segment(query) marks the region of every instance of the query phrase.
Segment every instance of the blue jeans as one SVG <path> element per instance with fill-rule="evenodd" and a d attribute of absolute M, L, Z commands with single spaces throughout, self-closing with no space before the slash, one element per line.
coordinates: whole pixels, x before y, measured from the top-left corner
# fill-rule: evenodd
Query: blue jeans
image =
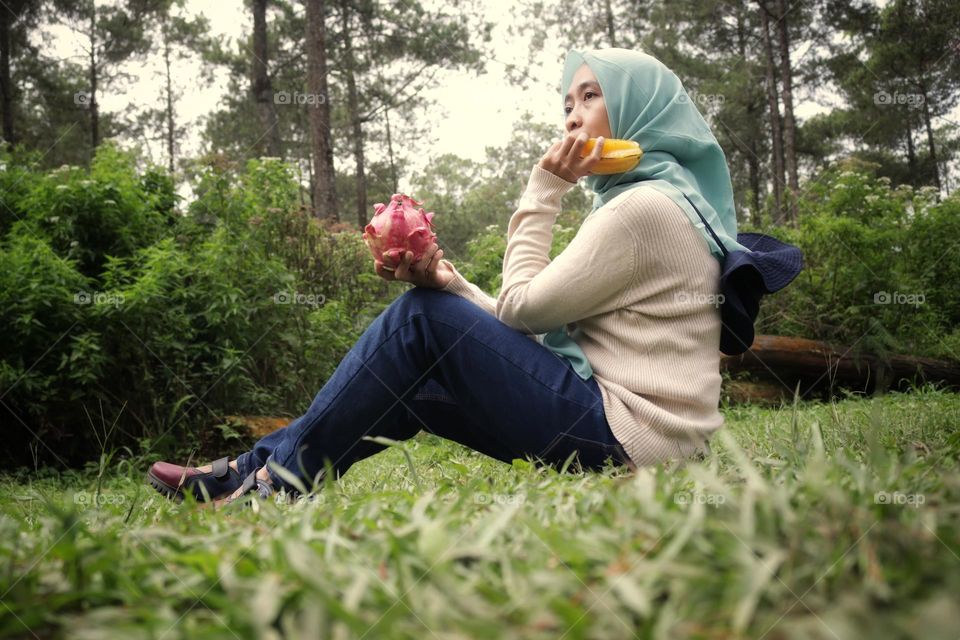
<path fill-rule="evenodd" d="M 264 437 L 237 459 L 241 478 L 267 464 L 268 459 L 295 474 L 307 488 L 324 477 L 326 460 L 339 477 L 354 463 L 385 449 L 385 445 L 365 440 L 363 436 L 382 436 L 401 441 L 412 437 L 423 429 L 507 463 L 522 457 L 539 466 L 545 463 L 558 468 L 574 450 L 579 469 L 602 469 L 608 458 L 632 468 L 633 464 L 609 428 L 596 379 L 581 380 L 567 361 L 459 295 L 416 286 L 399 296 L 370 324 L 302 415 L 283 428 Z M 267 467 L 275 487 L 295 489 Z"/>

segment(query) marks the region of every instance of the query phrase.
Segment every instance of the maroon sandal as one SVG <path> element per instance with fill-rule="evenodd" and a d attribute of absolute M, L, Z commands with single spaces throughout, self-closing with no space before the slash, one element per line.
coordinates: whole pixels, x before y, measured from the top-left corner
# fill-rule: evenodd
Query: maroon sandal
<path fill-rule="evenodd" d="M 147 475 L 149 484 L 166 497 L 175 500 L 182 500 L 186 492 L 192 493 L 196 500 L 200 502 L 212 501 L 231 495 L 244 483 L 240 474 L 229 466 L 229 457 L 224 457 L 214 461 L 210 472 L 201 472 L 197 467 L 186 467 L 160 461 L 153 464 Z"/>

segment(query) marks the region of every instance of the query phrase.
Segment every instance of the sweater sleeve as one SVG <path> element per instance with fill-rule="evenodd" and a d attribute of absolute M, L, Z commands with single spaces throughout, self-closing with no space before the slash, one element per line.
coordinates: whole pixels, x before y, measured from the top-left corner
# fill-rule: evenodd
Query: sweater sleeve
<path fill-rule="evenodd" d="M 496 316 L 496 299 L 488 295 L 476 285 L 470 282 L 460 274 L 452 262 L 443 258 L 442 262 L 446 262 L 449 267 L 453 269 L 454 275 L 448 284 L 440 290 L 447 291 L 468 299 L 492 315 Z"/>
<path fill-rule="evenodd" d="M 528 184 L 508 225 L 508 236 L 503 268 L 503 285 L 496 303 L 496 315 L 505 324 L 530 333 L 541 333 L 562 327 L 569 323 L 619 308 L 622 296 L 638 270 L 638 250 L 629 226 L 618 215 L 617 205 L 605 205 L 589 215 L 567 247 L 552 262 L 549 257 L 553 234 L 552 227 L 560 210 L 560 198 L 575 185 L 535 165 Z"/>

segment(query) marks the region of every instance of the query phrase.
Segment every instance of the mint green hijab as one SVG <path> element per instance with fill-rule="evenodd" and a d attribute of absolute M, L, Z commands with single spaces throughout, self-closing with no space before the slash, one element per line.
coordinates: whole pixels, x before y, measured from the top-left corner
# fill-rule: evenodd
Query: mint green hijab
<path fill-rule="evenodd" d="M 634 169 L 620 174 L 587 176 L 584 181 L 595 194 L 591 214 L 618 195 L 632 188 L 648 185 L 669 197 L 683 210 L 693 226 L 700 231 L 712 255 L 723 263 L 723 253 L 685 197 L 690 198 L 728 251 L 743 251 L 747 249 L 736 241 L 737 225 L 731 180 L 723 151 L 677 76 L 657 59 L 643 52 L 619 48 L 584 50 L 569 50 L 565 61 L 560 96 L 565 95 L 578 68 L 585 62 L 596 77 L 602 91 L 612 137 L 637 141 L 644 152 L 641 161 Z M 579 346 L 562 327 L 544 334 L 541 342 L 559 356 L 567 359 L 581 378 L 588 379 L 593 371 Z"/>

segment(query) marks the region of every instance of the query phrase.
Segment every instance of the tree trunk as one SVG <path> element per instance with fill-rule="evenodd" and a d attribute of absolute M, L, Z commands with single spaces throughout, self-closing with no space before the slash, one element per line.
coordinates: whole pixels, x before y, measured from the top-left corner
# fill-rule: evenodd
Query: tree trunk
<path fill-rule="evenodd" d="M 747 156 L 749 183 L 752 196 L 750 204 L 751 212 L 751 222 L 755 223 L 760 211 L 761 203 L 760 167 L 756 132 L 750 136 Z M 737 32 L 738 50 L 741 60 L 747 60 L 745 7 L 742 2 L 737 5 Z M 760 106 L 752 99 L 752 93 L 746 105 L 746 111 L 748 118 L 748 122 L 755 122 Z M 752 85 L 752 73 L 749 84 Z"/>
<path fill-rule="evenodd" d="M 309 117 L 314 173 L 313 197 L 314 213 L 317 217 L 326 218 L 333 222 L 339 222 L 336 200 L 334 167 L 330 128 L 330 113 L 328 96 L 325 41 L 324 6 L 323 0 L 306 0 L 308 69 L 307 73 L 308 91 L 316 97 L 316 105 L 309 110 Z"/>
<path fill-rule="evenodd" d="M 906 128 L 907 153 L 908 159 L 908 165 L 911 176 L 915 175 L 916 165 L 916 154 L 914 144 L 912 138 L 912 128 L 908 117 L 904 120 Z"/>
<path fill-rule="evenodd" d="M 933 129 L 932 128 L 931 116 L 929 108 L 929 98 L 925 82 L 921 79 L 919 86 L 922 97 L 924 121 L 927 135 L 930 158 L 935 185 L 939 193 L 942 187 L 939 174 Z"/>
<path fill-rule="evenodd" d="M 791 220 L 796 221 L 797 215 L 797 204 L 794 199 L 799 192 L 797 169 L 796 144 L 796 126 L 793 107 L 792 84 L 792 71 L 790 55 L 789 35 L 786 16 L 786 8 L 784 0 L 777 0 L 778 21 L 777 26 L 779 45 L 782 97 L 784 109 L 783 144 L 784 161 L 788 183 L 791 192 L 789 212 Z"/>
<path fill-rule="evenodd" d="M 607 32 L 610 43 L 610 47 L 617 47 L 616 33 L 614 17 L 611 4 L 611 0 L 605 0 L 605 15 Z"/>
<path fill-rule="evenodd" d="M 392 143 L 389 115 L 390 108 L 388 106 L 385 110 L 385 116 L 387 143 L 389 160 L 391 175 L 391 181 L 392 193 L 396 193 L 399 189 L 398 184 L 398 179 L 397 170 Z"/>
<path fill-rule="evenodd" d="M 91 91 L 88 97 L 88 103 L 90 114 L 91 133 L 92 153 L 95 153 L 99 143 L 99 113 L 97 99 L 97 85 L 98 81 L 96 51 L 96 5 L 94 1 L 91 5 L 90 31 L 89 35 L 90 45 L 90 68 L 89 68 Z"/>
<path fill-rule="evenodd" d="M 748 171 L 750 188 L 752 193 L 751 206 L 751 222 L 755 223 L 760 212 L 761 208 L 761 194 L 760 167 L 758 152 L 759 152 L 756 138 L 752 137 L 749 147 L 748 161 Z M 752 123 L 755 114 L 759 115 L 757 106 L 751 103 L 747 109 L 748 116 Z"/>
<path fill-rule="evenodd" d="M 163 18 L 162 33 L 164 50 L 164 54 L 163 52 L 166 77 L 166 137 L 168 156 L 168 164 L 170 173 L 174 173 L 175 169 L 175 128 L 173 104 L 173 94 L 171 72 L 169 35 L 167 27 L 167 17 L 165 14 Z"/>
<path fill-rule="evenodd" d="M 10 63 L 10 43 L 11 13 L 5 9 L 0 9 L 0 110 L 2 110 L 2 131 L 3 137 L 7 144 L 11 146 L 16 143 L 13 114 L 13 88 L 11 84 Z"/>
<path fill-rule="evenodd" d="M 346 76 L 348 95 L 348 107 L 350 114 L 353 142 L 353 150 L 356 166 L 356 177 L 355 184 L 358 227 L 362 229 L 366 226 L 369 216 L 367 212 L 366 185 L 363 136 L 363 131 L 356 82 L 355 66 L 350 29 L 350 3 L 342 0 L 340 4 L 341 12 L 342 36 L 344 48 L 344 72 Z"/>
<path fill-rule="evenodd" d="M 775 66 L 769 28 L 769 18 L 765 4 L 765 0 L 759 0 L 762 33 L 766 63 L 766 87 L 771 127 L 771 145 L 773 160 L 773 184 L 775 207 L 774 224 L 780 224 L 783 220 L 783 203 L 784 169 L 779 107 L 776 86 Z"/>
<path fill-rule="evenodd" d="M 257 144 L 261 155 L 281 157 L 282 153 L 279 135 L 277 114 L 273 88 L 267 65 L 268 56 L 267 41 L 266 12 L 268 0 L 252 0 L 254 26 L 253 35 L 252 87 L 262 134 Z"/>

